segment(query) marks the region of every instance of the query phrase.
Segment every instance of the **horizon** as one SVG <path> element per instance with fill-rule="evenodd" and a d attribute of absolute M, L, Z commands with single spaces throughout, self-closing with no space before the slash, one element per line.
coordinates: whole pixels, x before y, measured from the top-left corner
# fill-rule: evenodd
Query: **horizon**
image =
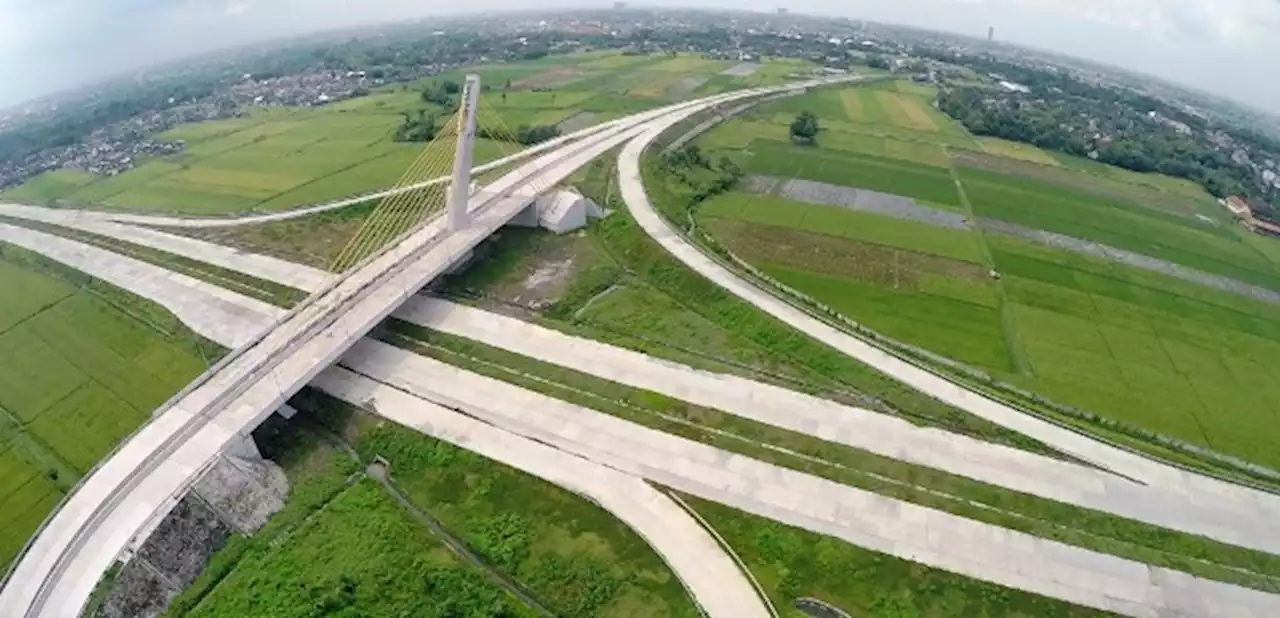
<path fill-rule="evenodd" d="M 365 11 L 367 19 L 357 23 L 325 24 L 282 31 L 268 25 L 269 17 L 258 23 L 258 29 L 238 32 L 239 38 L 194 46 L 167 56 L 147 55 L 144 60 L 118 62 L 116 67 L 88 76 L 55 80 L 58 85 L 30 86 L 30 93 L 16 95 L 0 86 L 0 111 L 9 111 L 48 99 L 69 95 L 142 73 L 264 45 L 288 47 L 290 42 L 309 37 L 334 35 L 346 31 L 392 26 L 436 19 L 474 18 L 489 14 L 520 13 L 564 13 L 611 10 L 611 4 L 551 6 L 537 9 L 521 6 L 510 7 L 502 6 L 512 0 L 481 0 L 481 7 L 468 11 L 403 14 L 392 11 Z M 1017 36 L 1001 38 L 1011 30 L 992 23 L 977 30 L 952 27 L 945 28 L 899 20 L 877 18 L 872 12 L 836 14 L 803 9 L 810 0 L 798 0 L 802 8 L 787 7 L 791 16 L 854 20 L 960 37 L 979 42 L 986 41 L 987 27 L 995 27 L 997 44 L 1034 52 L 1054 54 L 1127 72 L 1204 95 L 1222 98 L 1273 118 L 1280 118 L 1280 84 L 1275 85 L 1275 94 L 1264 102 L 1189 79 L 1180 79 L 1125 62 L 1077 53 L 1047 44 L 1017 40 Z M 716 12 L 741 12 L 767 16 L 775 12 L 778 3 L 771 9 L 761 9 L 759 0 L 752 0 L 731 7 L 715 6 L 720 0 L 706 0 L 710 4 L 694 7 L 665 5 L 661 0 L 657 3 L 631 4 L 626 8 L 633 10 Z M 226 6 L 221 17 L 233 19 L 249 14 L 259 3 L 254 0 L 192 0 Z M 1007 2 L 1036 3 L 1045 0 L 906 0 L 900 4 L 985 5 Z M 0 38 L 6 33 L 2 19 L 12 9 L 5 6 L 24 0 L 0 0 Z M 5 75 L 4 41 L 0 39 L 0 78 Z M 398 1 L 383 2 L 377 7 L 384 9 Z M 296 0 L 268 0 L 278 5 Z M 135 3 L 145 3 L 155 0 L 123 0 Z M 14 79 L 0 79 L 1 83 L 16 83 Z M 1230 0 L 1234 2 L 1251 2 L 1255 0 Z M 342 2 L 347 0 L 320 0 Z"/>

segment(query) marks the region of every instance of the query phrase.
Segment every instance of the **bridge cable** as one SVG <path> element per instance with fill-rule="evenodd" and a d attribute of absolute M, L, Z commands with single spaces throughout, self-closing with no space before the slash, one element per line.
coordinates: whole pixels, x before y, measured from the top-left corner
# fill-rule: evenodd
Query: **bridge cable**
<path fill-rule="evenodd" d="M 384 197 L 378 205 L 332 262 L 331 271 L 342 272 L 358 263 L 379 246 L 378 242 L 385 239 L 392 214 L 399 212 L 415 199 L 414 194 L 422 189 L 400 191 Z M 436 147 L 445 142 L 445 138 L 455 134 L 447 128 L 457 125 L 453 122 L 446 122 L 446 129 L 439 132 L 426 146 L 394 186 L 398 189 L 404 189 L 441 175 L 431 173 L 439 168 L 442 158 L 447 157 L 447 150 Z"/>

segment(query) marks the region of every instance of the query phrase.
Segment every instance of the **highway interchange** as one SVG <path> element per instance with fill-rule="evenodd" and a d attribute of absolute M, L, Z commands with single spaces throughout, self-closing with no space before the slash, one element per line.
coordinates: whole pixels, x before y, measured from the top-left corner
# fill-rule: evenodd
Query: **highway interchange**
<path fill-rule="evenodd" d="M 376 400 L 377 413 L 438 438 L 460 444 L 590 497 L 636 529 L 666 559 L 703 609 L 716 618 L 770 615 L 746 578 L 701 527 L 647 480 L 898 556 L 1005 585 L 1131 616 L 1280 616 L 1280 597 L 1063 545 L 843 486 L 664 434 L 432 361 L 361 337 L 374 324 L 394 312 L 394 316 L 623 383 L 662 392 L 708 407 L 1009 488 L 1274 553 L 1280 546 L 1270 527 L 1280 514 L 1280 498 L 1153 461 L 1045 422 L 979 395 L 838 331 L 734 274 L 672 231 L 650 206 L 639 176 L 638 156 L 653 139 L 683 118 L 718 101 L 708 100 L 660 110 L 571 136 L 504 178 L 512 192 L 490 188 L 471 203 L 473 225 L 452 235 L 430 225 L 340 283 L 331 274 L 144 228 L 136 224 L 231 225 L 235 222 L 131 216 L 0 205 L 0 214 L 64 225 L 168 251 L 314 293 L 319 300 L 291 313 L 122 256 L 22 228 L 0 224 L 0 240 L 27 247 L 163 304 L 200 333 L 240 351 L 209 379 L 179 396 L 94 473 L 37 538 L 0 595 L 0 616 L 75 616 L 100 575 L 224 448 L 306 383 L 358 404 Z M 550 181 L 625 142 L 618 166 L 626 205 L 648 234 L 689 267 L 790 325 L 924 392 L 1118 474 L 1001 447 L 733 377 L 702 372 L 412 294 L 528 203 L 517 189 L 531 178 Z"/>

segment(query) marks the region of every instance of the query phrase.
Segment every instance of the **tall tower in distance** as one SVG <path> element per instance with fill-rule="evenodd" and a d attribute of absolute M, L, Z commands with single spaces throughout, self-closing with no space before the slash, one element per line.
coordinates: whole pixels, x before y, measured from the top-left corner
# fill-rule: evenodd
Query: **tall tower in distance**
<path fill-rule="evenodd" d="M 994 26 L 989 26 L 988 33 L 988 41 L 993 43 L 994 39 Z"/>

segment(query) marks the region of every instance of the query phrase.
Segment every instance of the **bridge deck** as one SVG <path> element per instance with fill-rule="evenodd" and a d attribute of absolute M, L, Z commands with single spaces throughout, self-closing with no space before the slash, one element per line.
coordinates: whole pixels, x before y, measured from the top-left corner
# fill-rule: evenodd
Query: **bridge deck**
<path fill-rule="evenodd" d="M 538 191 L 562 181 L 585 163 L 633 137 L 646 122 L 675 112 L 688 114 L 723 100 L 751 96 L 760 91 L 746 91 L 641 114 L 521 166 L 470 199 L 470 220 L 458 231 L 445 230 L 443 218 L 437 218 L 370 260 L 290 313 L 275 327 L 229 357 L 166 405 L 167 409 L 106 461 L 67 501 L 30 546 L 0 594 L 0 616 L 76 616 L 103 573 L 148 523 L 164 515 L 217 454 L 256 426 L 395 309 L 402 301 L 445 271 L 533 201 Z"/>

